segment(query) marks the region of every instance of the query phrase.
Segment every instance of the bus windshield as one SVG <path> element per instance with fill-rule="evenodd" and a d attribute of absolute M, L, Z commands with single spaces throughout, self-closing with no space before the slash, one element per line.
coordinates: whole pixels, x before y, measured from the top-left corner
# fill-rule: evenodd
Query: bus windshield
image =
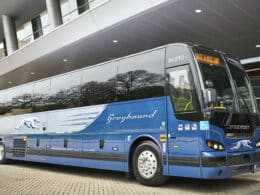
<path fill-rule="evenodd" d="M 207 108 L 220 110 L 234 112 L 252 113 L 256 113 L 256 106 L 251 89 L 249 80 L 241 66 L 238 62 L 231 58 L 225 56 L 225 62 L 222 57 L 219 53 L 197 50 L 195 51 L 195 57 L 198 62 L 205 88 L 211 88 L 216 90 L 216 101 L 208 105 L 207 104 Z M 231 75 L 228 74 L 229 70 Z"/>
<path fill-rule="evenodd" d="M 256 105 L 253 96 L 251 87 L 250 82 L 244 71 L 241 67 L 241 66 L 238 62 L 231 58 L 226 58 L 226 61 L 230 70 L 234 83 L 234 85 L 236 89 L 239 107 L 241 112 L 256 113 Z"/>
<path fill-rule="evenodd" d="M 233 106 L 234 99 L 234 95 L 232 89 L 231 83 L 228 75 L 227 68 L 225 64 L 220 55 L 213 53 L 212 53 L 197 51 L 199 52 L 195 52 L 195 56 L 198 62 L 205 88 L 212 88 L 216 90 L 217 100 L 214 104 L 207 105 L 207 108 L 212 108 L 224 110 L 231 110 Z"/>

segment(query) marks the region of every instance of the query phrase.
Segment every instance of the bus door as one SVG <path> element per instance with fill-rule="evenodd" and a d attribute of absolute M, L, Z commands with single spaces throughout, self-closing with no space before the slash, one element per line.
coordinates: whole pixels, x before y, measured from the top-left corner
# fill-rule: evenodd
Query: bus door
<path fill-rule="evenodd" d="M 168 97 L 167 101 L 168 119 L 168 131 L 170 136 L 169 141 L 169 160 L 168 158 L 169 165 L 197 167 L 199 167 L 200 163 L 199 158 L 200 153 L 199 144 L 199 121 L 200 115 L 198 111 L 198 98 L 195 88 L 193 76 L 190 64 L 183 65 L 172 67 L 166 69 L 167 77 L 167 89 Z M 178 176 L 178 170 L 172 170 L 170 167 L 170 172 L 174 171 Z M 194 174 L 199 174 L 198 168 Z M 183 176 L 183 172 L 179 174 Z"/>

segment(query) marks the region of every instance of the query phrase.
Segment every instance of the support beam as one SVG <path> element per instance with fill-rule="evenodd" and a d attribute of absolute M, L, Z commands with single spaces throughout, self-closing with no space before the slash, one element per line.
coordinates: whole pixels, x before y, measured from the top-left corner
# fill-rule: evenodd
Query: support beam
<path fill-rule="evenodd" d="M 9 16 L 5 15 L 2 15 L 2 20 L 3 28 L 5 39 L 6 46 L 7 52 L 8 56 L 9 55 L 14 52 L 14 51 L 18 49 L 18 43 L 16 31 L 15 20 Z"/>
<path fill-rule="evenodd" d="M 46 0 L 46 5 L 49 18 L 51 29 L 53 29 L 62 24 L 62 17 L 60 5 L 60 1 L 58 0 Z"/>

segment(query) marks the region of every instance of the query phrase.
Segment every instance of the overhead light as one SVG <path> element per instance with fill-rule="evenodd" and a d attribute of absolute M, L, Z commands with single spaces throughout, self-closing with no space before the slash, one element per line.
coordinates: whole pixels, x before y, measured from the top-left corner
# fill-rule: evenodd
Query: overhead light
<path fill-rule="evenodd" d="M 29 74 L 33 75 L 36 73 L 32 72 Z"/>
<path fill-rule="evenodd" d="M 64 62 L 68 62 L 68 59 L 63 59 Z"/>
<path fill-rule="evenodd" d="M 113 40 L 113 43 L 118 43 L 118 40 Z"/>
<path fill-rule="evenodd" d="M 200 9 L 196 9 L 195 12 L 196 13 L 198 14 L 202 12 L 202 10 Z"/>
<path fill-rule="evenodd" d="M 8 84 L 12 84 L 12 81 L 9 81 Z"/>
<path fill-rule="evenodd" d="M 260 44 L 258 44 L 257 43 L 256 48 L 260 48 Z"/>

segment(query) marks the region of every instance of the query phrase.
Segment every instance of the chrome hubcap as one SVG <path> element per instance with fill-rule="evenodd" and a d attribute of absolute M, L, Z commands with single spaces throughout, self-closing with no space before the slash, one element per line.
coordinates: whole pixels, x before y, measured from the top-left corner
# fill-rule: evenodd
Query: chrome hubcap
<path fill-rule="evenodd" d="M 4 146 L 2 145 L 0 145 L 0 160 L 1 162 L 4 158 Z"/>
<path fill-rule="evenodd" d="M 138 170 L 140 174 L 143 178 L 149 179 L 153 177 L 155 175 L 157 168 L 158 165 L 156 157 L 154 153 L 148 150 L 146 150 L 141 153 L 140 154 L 138 158 Z"/>

